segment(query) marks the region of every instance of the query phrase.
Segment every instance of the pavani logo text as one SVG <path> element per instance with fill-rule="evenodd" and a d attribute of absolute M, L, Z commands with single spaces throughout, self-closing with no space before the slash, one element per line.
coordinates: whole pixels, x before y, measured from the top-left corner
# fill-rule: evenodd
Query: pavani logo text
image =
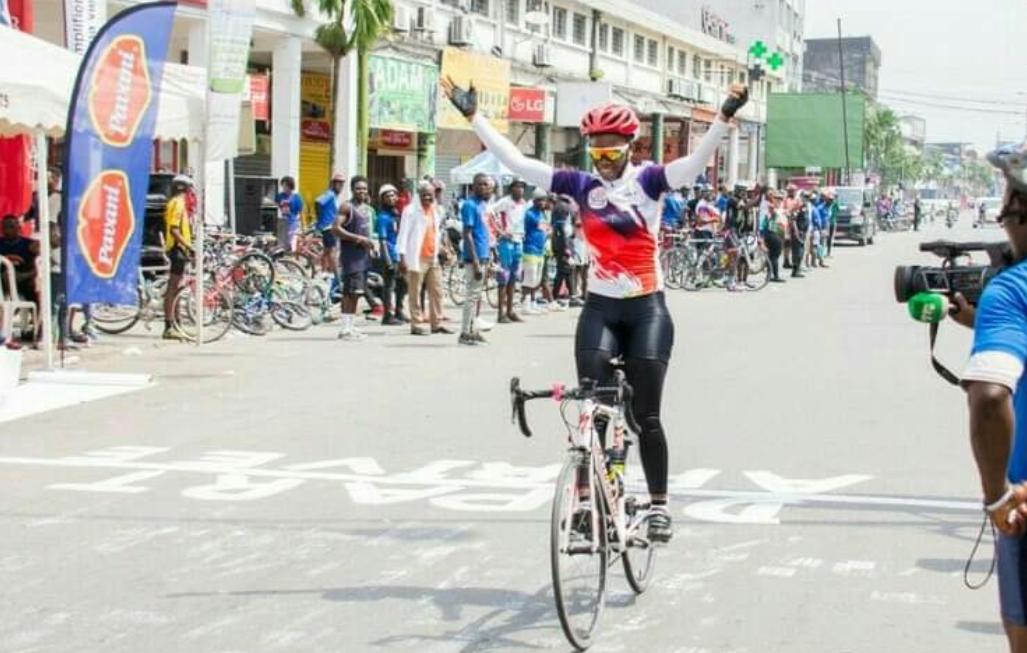
<path fill-rule="evenodd" d="M 83 257 L 94 274 L 99 277 L 109 279 L 115 276 L 135 227 L 135 219 L 131 201 L 129 182 L 124 172 L 117 170 L 106 170 L 94 179 L 83 196 L 79 211 L 77 234 L 79 248 Z"/>
<path fill-rule="evenodd" d="M 98 58 L 93 72 L 88 100 L 88 110 L 94 129 L 101 140 L 108 145 L 116 147 L 126 147 L 132 143 L 152 98 L 151 81 L 149 76 L 144 42 L 138 36 L 124 35 L 115 38 Z"/>

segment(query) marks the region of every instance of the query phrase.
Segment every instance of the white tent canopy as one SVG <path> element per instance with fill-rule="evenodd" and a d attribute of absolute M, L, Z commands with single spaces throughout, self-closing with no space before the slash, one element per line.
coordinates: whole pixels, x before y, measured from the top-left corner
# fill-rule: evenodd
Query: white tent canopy
<path fill-rule="evenodd" d="M 15 29 L 0 26 L 0 61 L 9 63 L 0 66 L 0 136 L 43 132 L 52 137 L 64 134 L 74 83 L 82 58 L 65 49 Z M 200 142 L 203 138 L 203 119 L 205 107 L 205 69 L 166 62 L 159 97 L 155 138 L 171 140 L 187 139 Z"/>
<path fill-rule="evenodd" d="M 493 178 L 499 180 L 503 184 L 509 184 L 515 177 L 514 173 L 507 168 L 489 151 L 484 151 L 465 163 L 455 168 L 450 171 L 451 182 L 455 184 L 471 184 L 475 175 L 479 173 L 484 173 Z"/>

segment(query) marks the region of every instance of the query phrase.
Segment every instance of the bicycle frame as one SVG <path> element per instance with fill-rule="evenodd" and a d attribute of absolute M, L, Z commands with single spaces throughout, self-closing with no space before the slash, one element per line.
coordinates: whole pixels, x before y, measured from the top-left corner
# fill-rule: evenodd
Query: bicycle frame
<path fill-rule="evenodd" d="M 630 441 L 623 406 L 611 407 L 588 398 L 582 401 L 577 430 L 571 430 L 569 453 L 587 456 L 588 460 L 587 476 L 589 485 L 589 496 L 596 500 L 600 495 L 606 502 L 615 527 L 616 538 L 608 543 L 613 554 L 623 554 L 648 514 L 648 510 L 634 513 L 628 522 L 627 495 L 622 489 L 615 493 L 606 470 L 606 454 L 595 425 L 595 415 L 607 417 L 606 439 L 609 443 L 619 428 L 625 433 L 625 449 L 635 442 Z M 593 533 L 599 532 L 598 511 L 593 505 L 591 516 Z M 593 539 L 589 553 L 595 553 L 598 547 L 597 540 Z M 569 547 L 569 540 L 560 543 L 565 549 Z M 600 488 L 595 487 L 597 476 L 600 480 Z M 615 557 L 610 564 L 617 562 Z M 569 532 L 563 536 L 569 538 Z"/>

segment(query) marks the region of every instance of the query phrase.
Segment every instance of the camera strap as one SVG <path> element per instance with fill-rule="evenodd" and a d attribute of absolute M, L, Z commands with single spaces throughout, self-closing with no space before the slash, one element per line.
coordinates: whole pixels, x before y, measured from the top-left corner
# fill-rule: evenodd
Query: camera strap
<path fill-rule="evenodd" d="M 934 351 L 939 328 L 939 322 L 934 322 L 929 325 L 931 362 L 934 369 L 938 375 L 951 384 L 955 386 L 961 386 L 960 378 L 943 365 L 936 357 Z"/>

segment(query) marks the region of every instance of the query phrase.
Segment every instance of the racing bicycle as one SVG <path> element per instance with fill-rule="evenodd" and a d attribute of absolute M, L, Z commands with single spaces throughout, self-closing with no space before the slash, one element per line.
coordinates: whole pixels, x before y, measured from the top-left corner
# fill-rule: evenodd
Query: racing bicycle
<path fill-rule="evenodd" d="M 522 391 L 518 377 L 511 380 L 510 390 L 513 413 L 524 436 L 532 436 L 525 412 L 525 402 L 549 397 L 560 403 L 560 411 L 567 429 L 569 446 L 565 462 L 557 478 L 551 516 L 550 554 L 553 589 L 559 619 L 565 636 L 577 650 L 584 651 L 594 643 L 605 607 L 608 568 L 621 561 L 630 587 L 639 595 L 648 588 L 654 572 L 657 547 L 647 538 L 648 525 L 651 515 L 648 500 L 635 494 L 625 477 L 625 459 L 634 442 L 629 435 L 629 430 L 637 437 L 640 431 L 630 408 L 633 392 L 621 369 L 614 367 L 615 386 L 599 388 L 594 381 L 583 380 L 581 387 L 572 389 L 557 385 L 548 390 Z M 578 424 L 571 425 L 566 410 L 574 404 L 578 406 Z M 612 444 L 609 451 L 604 450 L 604 442 Z M 597 432 L 605 424 L 605 434 Z"/>

